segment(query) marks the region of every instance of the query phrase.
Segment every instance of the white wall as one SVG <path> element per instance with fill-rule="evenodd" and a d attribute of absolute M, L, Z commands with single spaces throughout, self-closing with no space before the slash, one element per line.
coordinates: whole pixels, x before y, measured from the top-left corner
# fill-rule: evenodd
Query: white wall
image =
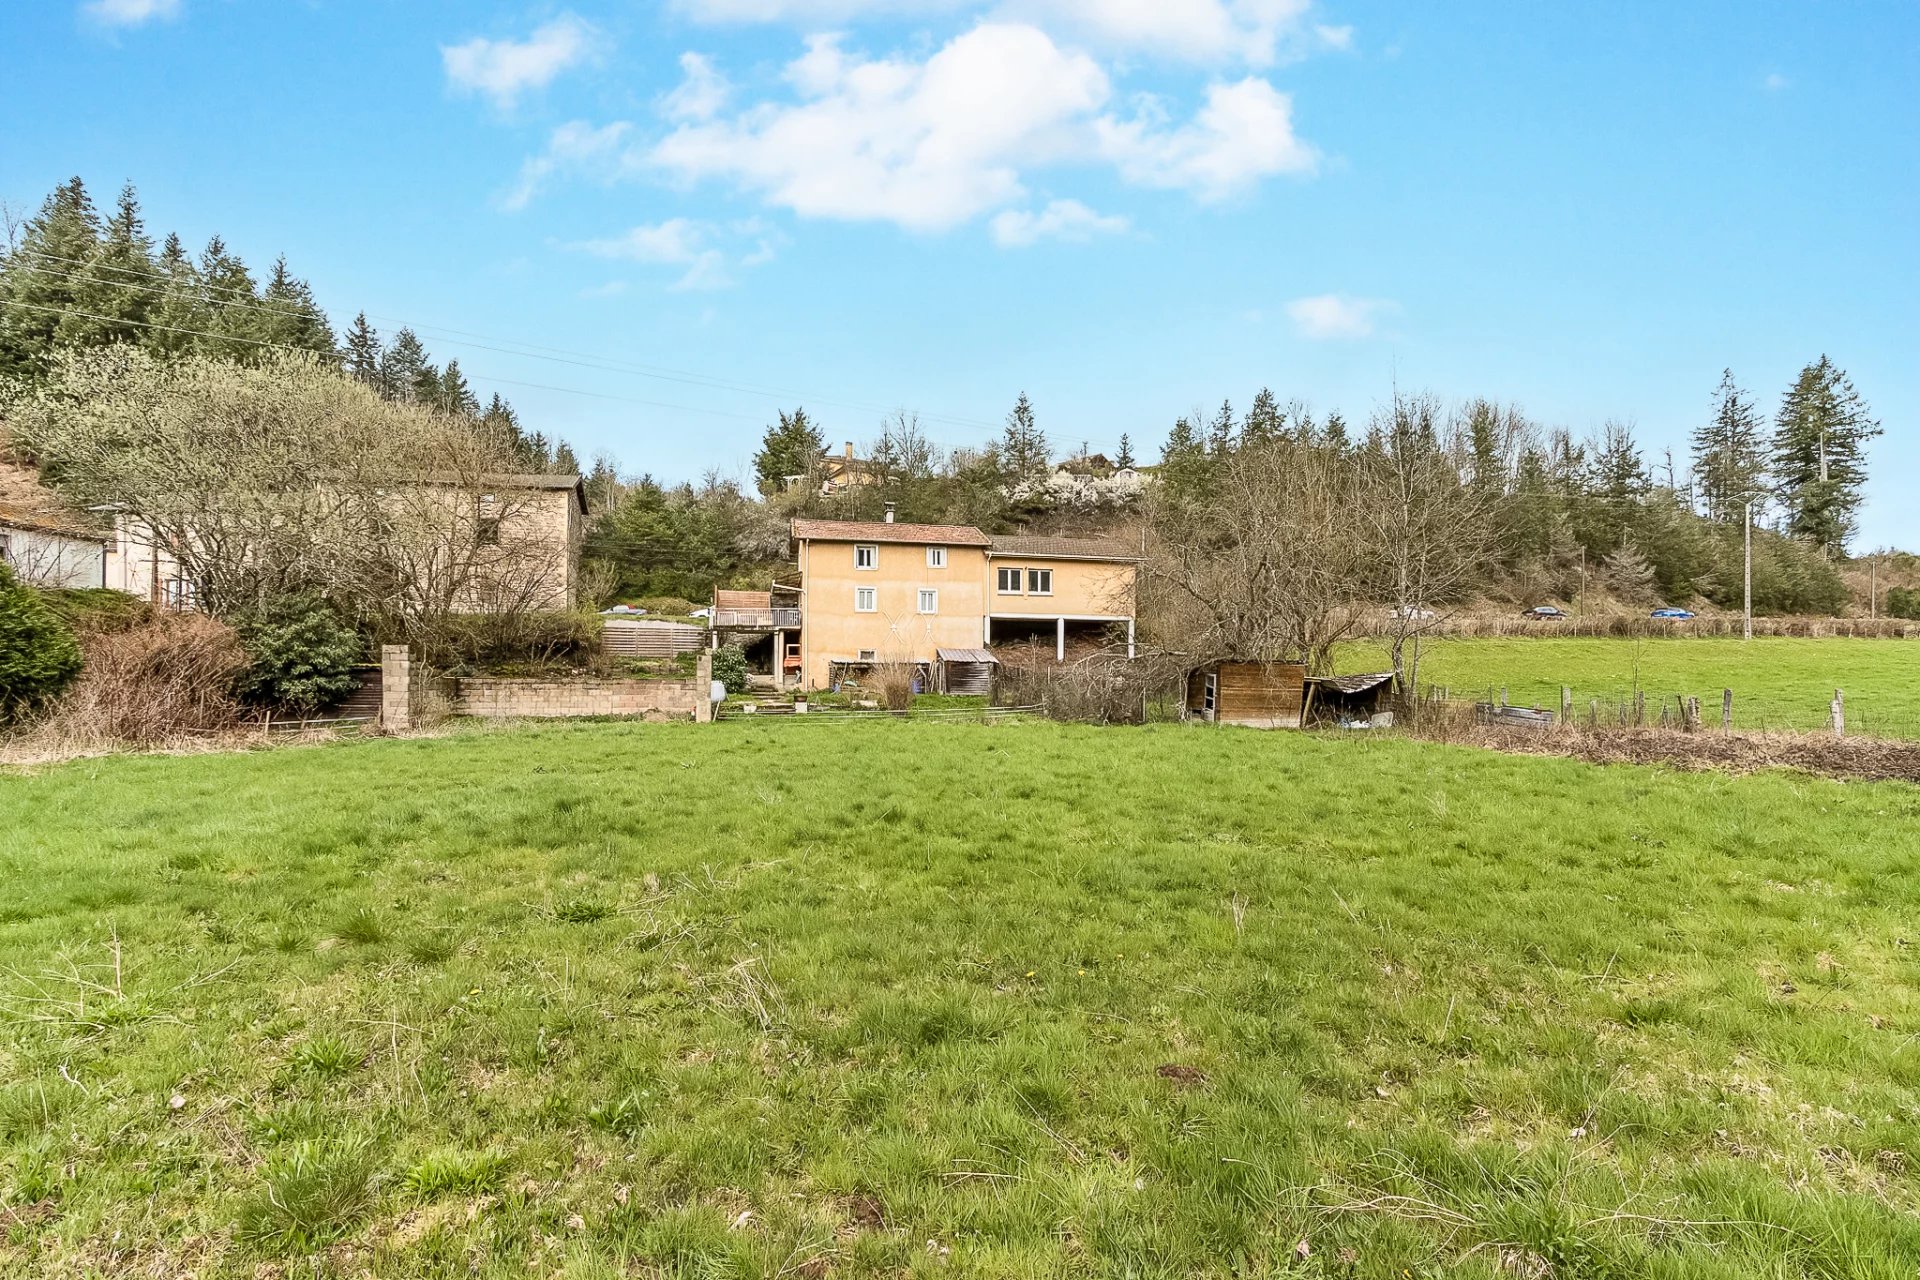
<path fill-rule="evenodd" d="M 106 548 L 102 543 L 0 522 L 0 543 L 4 545 L 5 561 L 20 580 L 36 586 L 63 588 L 93 588 L 107 585 Z"/>

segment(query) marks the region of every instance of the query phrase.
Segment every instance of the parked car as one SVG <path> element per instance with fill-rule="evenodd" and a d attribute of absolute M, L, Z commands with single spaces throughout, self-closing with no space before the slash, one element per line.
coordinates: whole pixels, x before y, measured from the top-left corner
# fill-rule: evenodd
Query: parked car
<path fill-rule="evenodd" d="M 1525 611 L 1521 617 L 1531 620 L 1563 620 L 1571 616 L 1563 610 L 1553 605 L 1537 605 Z"/>
<path fill-rule="evenodd" d="M 1436 615 L 1435 610 L 1408 605 L 1397 607 L 1391 611 L 1391 617 L 1416 620 L 1432 620 Z"/>
<path fill-rule="evenodd" d="M 1664 607 L 1653 610 L 1649 616 L 1654 619 L 1677 620 L 1689 620 L 1694 618 L 1695 614 L 1691 611 L 1676 607 Z"/>

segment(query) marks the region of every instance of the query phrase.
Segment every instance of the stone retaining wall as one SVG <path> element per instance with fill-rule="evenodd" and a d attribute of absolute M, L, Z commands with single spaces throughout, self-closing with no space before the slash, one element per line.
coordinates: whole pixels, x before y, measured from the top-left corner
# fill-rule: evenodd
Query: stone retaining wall
<path fill-rule="evenodd" d="M 706 682 L 688 680 L 462 678 L 457 681 L 454 708 L 457 714 L 494 718 L 520 717 L 537 718 L 600 716 L 625 716 L 652 719 L 708 719 L 710 714 Z"/>

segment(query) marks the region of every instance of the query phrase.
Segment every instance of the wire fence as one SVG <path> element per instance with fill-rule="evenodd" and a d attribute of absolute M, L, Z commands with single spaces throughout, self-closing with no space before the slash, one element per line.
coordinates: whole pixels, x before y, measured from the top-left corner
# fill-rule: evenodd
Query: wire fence
<path fill-rule="evenodd" d="M 1754 733 L 1826 734 L 1920 741 L 1920 714 L 1906 707 L 1890 708 L 1866 698 L 1850 698 L 1838 687 L 1829 699 L 1786 697 L 1776 693 L 1742 696 L 1737 688 L 1662 691 L 1651 687 L 1566 685 L 1546 689 L 1530 681 L 1516 698 L 1508 686 L 1490 685 L 1468 689 L 1434 684 L 1423 685 L 1418 699 L 1423 703 L 1537 712 L 1551 716 L 1554 722 L 1589 727 L 1660 727 Z"/>

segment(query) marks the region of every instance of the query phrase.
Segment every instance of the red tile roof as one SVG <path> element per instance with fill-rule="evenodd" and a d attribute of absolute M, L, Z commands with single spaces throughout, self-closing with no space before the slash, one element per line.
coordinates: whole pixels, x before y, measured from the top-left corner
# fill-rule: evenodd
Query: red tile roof
<path fill-rule="evenodd" d="M 831 542 L 874 542 L 987 547 L 991 542 L 980 530 L 967 526 L 805 519 L 793 519 L 791 530 L 792 539 Z"/>

